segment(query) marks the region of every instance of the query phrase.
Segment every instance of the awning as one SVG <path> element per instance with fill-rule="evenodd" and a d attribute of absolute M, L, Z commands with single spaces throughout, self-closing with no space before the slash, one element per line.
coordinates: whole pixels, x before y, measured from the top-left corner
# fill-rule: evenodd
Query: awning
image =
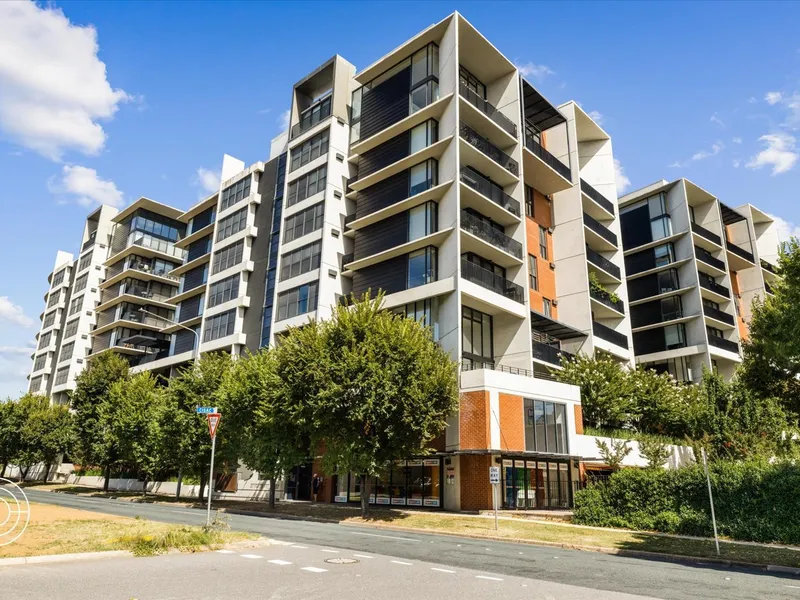
<path fill-rule="evenodd" d="M 548 335 L 553 338 L 560 340 L 564 340 L 580 338 L 586 338 L 587 334 L 568 325 L 541 314 L 535 311 L 531 311 L 531 329 Z"/>
<path fill-rule="evenodd" d="M 720 208 L 722 216 L 723 222 L 726 225 L 730 225 L 745 220 L 745 217 L 735 210 L 731 208 L 720 202 Z"/>
<path fill-rule="evenodd" d="M 526 121 L 537 127 L 540 131 L 544 131 L 567 121 L 561 112 L 546 99 L 530 84 L 526 80 L 522 79 L 524 115 Z"/>

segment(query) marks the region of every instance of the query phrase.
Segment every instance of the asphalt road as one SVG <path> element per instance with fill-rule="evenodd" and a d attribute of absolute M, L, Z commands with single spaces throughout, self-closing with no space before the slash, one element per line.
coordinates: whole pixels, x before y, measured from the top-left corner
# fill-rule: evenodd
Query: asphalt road
<path fill-rule="evenodd" d="M 234 515 L 228 515 L 231 527 L 294 544 L 253 551 L 263 559 L 215 553 L 187 556 L 169 556 L 150 559 L 120 559 L 64 565 L 31 565 L 0 569 L 4 598 L 209 598 L 235 594 L 239 598 L 307 598 L 320 593 L 337 595 L 369 590 L 370 596 L 420 598 L 594 598 L 731 599 L 800 599 L 800 579 L 749 570 L 682 564 L 520 544 L 417 533 L 408 533 L 367 527 Z M 32 501 L 168 522 L 200 525 L 205 522 L 205 511 L 166 505 L 142 504 L 37 491 L 29 488 L 26 492 Z M 322 566 L 320 559 L 359 554 L 371 557 L 353 565 Z M 217 589 L 206 576 L 206 583 L 194 589 L 194 576 L 201 577 L 204 569 L 217 573 L 228 583 Z M 110 580 L 115 594 L 130 583 L 142 586 L 133 591 L 125 587 L 125 595 L 96 595 Z M 84 595 L 68 595 L 73 580 Z M 306 566 L 328 569 L 322 572 L 302 570 Z M 268 563 L 274 558 L 293 564 Z M 57 594 L 43 592 L 49 584 Z M 320 583 L 322 576 L 336 581 Z"/>

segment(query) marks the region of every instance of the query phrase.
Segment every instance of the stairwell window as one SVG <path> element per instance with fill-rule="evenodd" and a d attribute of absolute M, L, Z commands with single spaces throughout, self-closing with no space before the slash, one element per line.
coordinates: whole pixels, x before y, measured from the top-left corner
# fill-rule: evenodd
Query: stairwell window
<path fill-rule="evenodd" d="M 525 211 L 527 217 L 534 218 L 535 212 L 534 195 L 534 190 L 531 186 L 525 185 Z"/>
<path fill-rule="evenodd" d="M 529 255 L 529 281 L 530 289 L 538 292 L 538 272 L 537 259 L 534 255 Z"/>
<path fill-rule="evenodd" d="M 546 228 L 540 225 L 539 228 L 539 243 L 540 257 L 544 260 L 548 260 L 548 232 Z"/>

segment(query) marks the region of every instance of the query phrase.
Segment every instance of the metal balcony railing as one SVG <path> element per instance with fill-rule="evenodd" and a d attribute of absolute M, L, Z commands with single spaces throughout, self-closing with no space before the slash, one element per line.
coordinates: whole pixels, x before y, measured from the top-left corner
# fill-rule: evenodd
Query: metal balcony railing
<path fill-rule="evenodd" d="M 350 253 L 343 255 L 341 259 L 341 269 L 344 270 L 348 264 L 354 262 L 354 253 Z"/>
<path fill-rule="evenodd" d="M 624 304 L 621 300 L 613 301 L 610 296 L 610 294 L 594 289 L 590 289 L 590 296 L 596 300 L 620 313 L 624 314 Z"/>
<path fill-rule="evenodd" d="M 628 341 L 627 336 L 612 329 L 596 321 L 592 321 L 593 334 L 600 338 L 623 348 L 628 349 Z"/>
<path fill-rule="evenodd" d="M 466 260 L 462 259 L 461 264 L 461 274 L 463 278 L 476 284 L 502 295 L 519 303 L 524 303 L 524 291 L 522 287 L 489 270 L 479 266 Z"/>
<path fill-rule="evenodd" d="M 499 186 L 485 177 L 469 166 L 462 166 L 460 170 L 460 180 L 480 194 L 518 217 L 520 216 L 520 203 L 509 195 Z"/>
<path fill-rule="evenodd" d="M 735 321 L 734 316 L 715 308 L 708 306 L 703 305 L 703 311 L 705 315 L 718 321 L 726 323 L 730 325 L 734 325 Z"/>
<path fill-rule="evenodd" d="M 586 213 L 583 213 L 584 219 L 584 224 L 591 230 L 615 246 L 618 246 L 617 236 L 598 221 Z"/>
<path fill-rule="evenodd" d="M 177 248 L 171 243 L 167 242 L 145 234 L 146 235 L 139 235 L 132 240 L 131 244 L 142 247 L 149 248 L 176 258 L 182 261 L 185 255 L 184 250 Z"/>
<path fill-rule="evenodd" d="M 179 277 L 173 275 L 168 271 L 162 268 L 154 269 L 150 263 L 144 262 L 133 262 L 127 267 L 130 269 L 151 274 L 172 280 L 179 283 Z M 108 278 L 113 277 L 109 272 Z M 122 271 L 121 270 L 115 274 L 115 275 Z"/>
<path fill-rule="evenodd" d="M 711 277 L 706 274 L 700 273 L 699 281 L 699 285 L 704 288 L 716 293 L 727 298 L 730 298 L 730 290 L 726 287 L 717 283 Z"/>
<path fill-rule="evenodd" d="M 484 360 L 476 360 L 470 357 L 463 357 L 461 364 L 461 371 L 468 371 L 484 369 L 493 370 L 504 372 L 511 374 L 520 375 L 535 378 L 534 371 L 527 369 L 496 364 L 494 361 Z"/>
<path fill-rule="evenodd" d="M 513 174 L 519 176 L 519 167 L 516 161 L 473 129 L 463 122 L 460 122 L 460 134 L 461 138 Z"/>
<path fill-rule="evenodd" d="M 695 250 L 697 259 L 720 270 L 725 271 L 725 263 L 721 260 L 716 258 L 712 255 L 706 250 L 700 247 L 694 246 Z"/>
<path fill-rule="evenodd" d="M 760 259 L 760 261 L 761 267 L 769 272 L 774 274 L 778 274 L 778 271 L 777 266 L 763 259 Z"/>
<path fill-rule="evenodd" d="M 514 256 L 519 259 L 522 259 L 522 244 L 507 235 L 466 211 L 461 209 L 461 228 L 492 245 Z"/>
<path fill-rule="evenodd" d="M 507 117 L 503 114 L 493 105 L 479 96 L 476 92 L 471 89 L 462 81 L 460 81 L 460 95 L 472 105 L 485 114 L 493 121 L 513 137 L 517 138 L 517 126 Z"/>
<path fill-rule="evenodd" d="M 617 279 L 621 279 L 621 271 L 619 267 L 588 246 L 586 246 L 587 258 L 589 262 L 602 269 Z"/>
<path fill-rule="evenodd" d="M 562 356 L 568 358 L 573 358 L 574 355 L 555 346 L 534 340 L 532 343 L 533 358 L 539 360 L 558 366 L 560 365 Z"/>
<path fill-rule="evenodd" d="M 329 97 L 321 101 L 319 110 L 314 110 L 307 112 L 305 116 L 301 118 L 300 122 L 296 124 L 291 128 L 290 139 L 293 139 L 304 132 L 325 120 L 331 116 L 331 98 Z"/>
<path fill-rule="evenodd" d="M 754 255 L 750 252 L 726 239 L 726 248 L 734 254 L 740 257 L 749 262 L 754 263 Z"/>
<path fill-rule="evenodd" d="M 546 150 L 541 144 L 540 139 L 540 133 L 528 123 L 526 123 L 525 144 L 526 148 L 566 179 L 571 181 L 571 172 L 570 167 L 566 165 Z"/>
<path fill-rule="evenodd" d="M 739 343 L 723 338 L 718 337 L 714 335 L 708 334 L 708 340 L 709 344 L 718 348 L 739 354 Z"/>
<path fill-rule="evenodd" d="M 613 203 L 606 198 L 599 192 L 589 184 L 582 179 L 580 181 L 581 191 L 608 212 L 613 215 L 614 213 L 614 208 Z"/>
<path fill-rule="evenodd" d="M 90 238 L 83 244 L 81 251 L 82 252 L 93 246 L 95 242 L 97 232 L 95 231 L 90 234 Z"/>
<path fill-rule="evenodd" d="M 721 245 L 722 241 L 720 236 L 714 233 L 702 226 L 692 221 L 691 226 L 692 231 L 697 233 L 701 236 L 708 240 L 713 242 L 718 245 Z"/>

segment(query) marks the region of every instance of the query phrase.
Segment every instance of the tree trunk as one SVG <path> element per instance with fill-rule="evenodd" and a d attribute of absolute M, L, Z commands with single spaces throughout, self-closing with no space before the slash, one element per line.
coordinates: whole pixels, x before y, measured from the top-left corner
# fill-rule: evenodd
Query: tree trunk
<path fill-rule="evenodd" d="M 20 482 L 24 482 L 27 477 L 30 467 L 30 465 L 26 466 L 23 472 L 20 468 Z"/>
<path fill-rule="evenodd" d="M 275 509 L 276 485 L 276 478 L 273 477 L 269 479 L 270 486 L 269 497 L 269 509 Z"/>
<path fill-rule="evenodd" d="M 143 496 L 146 497 L 147 495 L 147 487 L 148 479 L 146 475 L 143 479 Z"/>
<path fill-rule="evenodd" d="M 45 466 L 43 477 L 43 481 L 46 482 L 48 481 L 49 472 L 51 467 L 50 463 L 46 463 Z"/>
<path fill-rule="evenodd" d="M 0 471 L 0 478 L 4 478 L 7 466 L 7 463 L 4 462 L 2 466 L 2 471 Z"/>
<path fill-rule="evenodd" d="M 176 489 L 176 499 L 180 499 L 181 486 L 182 484 L 183 471 L 182 466 L 179 470 Z"/>
<path fill-rule="evenodd" d="M 103 490 L 106 494 L 109 490 L 111 470 L 111 466 L 110 465 L 106 465 L 104 471 L 104 472 L 105 477 L 104 482 Z"/>
<path fill-rule="evenodd" d="M 361 474 L 361 516 L 364 520 L 368 517 L 369 507 L 369 501 L 371 490 L 371 478 L 365 474 Z"/>

